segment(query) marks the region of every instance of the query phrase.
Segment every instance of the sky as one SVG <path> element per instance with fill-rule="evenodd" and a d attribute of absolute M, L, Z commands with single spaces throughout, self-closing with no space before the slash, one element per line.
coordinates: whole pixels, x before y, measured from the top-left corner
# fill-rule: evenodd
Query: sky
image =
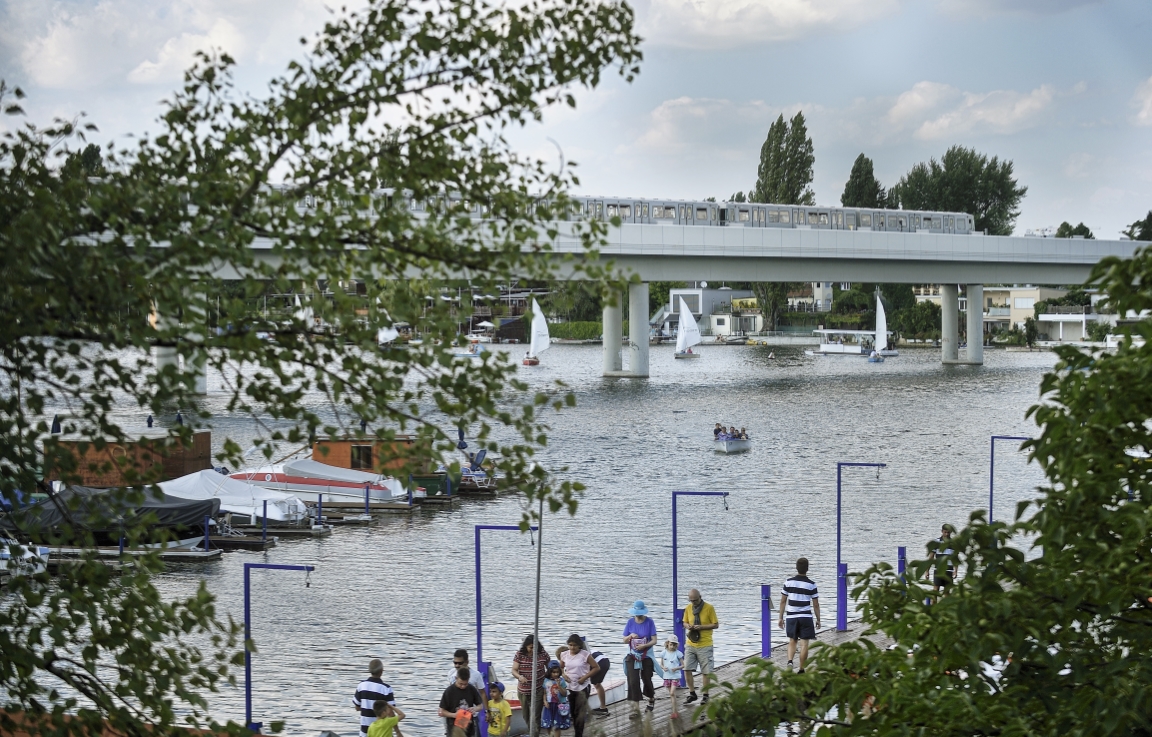
<path fill-rule="evenodd" d="M 1019 182 L 1028 187 L 1015 232 L 1085 222 L 1098 237 L 1111 238 L 1152 209 L 1152 1 L 1138 0 L 634 0 L 645 58 L 638 78 L 631 85 L 610 76 L 597 89 L 580 93 L 576 110 L 558 109 L 510 138 L 517 150 L 542 157 L 576 162 L 581 194 L 697 199 L 751 189 L 766 129 L 777 116 L 803 110 L 815 148 L 814 190 L 818 204 L 837 205 L 854 158 L 862 152 L 873 160 L 877 177 L 888 187 L 913 166 L 960 144 L 1013 162 Z M 256 96 L 303 51 L 298 39 L 316 34 L 331 12 L 322 0 L 0 0 L 0 79 L 27 92 L 27 120 L 40 124 L 83 113 L 100 128 L 93 140 L 122 144 L 149 130 L 197 49 L 220 48 L 236 57 L 238 86 Z"/>

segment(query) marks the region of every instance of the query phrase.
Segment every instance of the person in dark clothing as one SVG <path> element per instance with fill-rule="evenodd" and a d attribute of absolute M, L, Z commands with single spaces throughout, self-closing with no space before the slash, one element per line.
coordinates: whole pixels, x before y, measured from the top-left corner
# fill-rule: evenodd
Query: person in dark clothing
<path fill-rule="evenodd" d="M 439 716 L 444 717 L 447 737 L 474 737 L 477 733 L 475 717 L 484 707 L 483 698 L 477 689 L 470 684 L 471 670 L 465 667 L 458 670 L 456 681 L 445 689 L 439 704 Z"/>

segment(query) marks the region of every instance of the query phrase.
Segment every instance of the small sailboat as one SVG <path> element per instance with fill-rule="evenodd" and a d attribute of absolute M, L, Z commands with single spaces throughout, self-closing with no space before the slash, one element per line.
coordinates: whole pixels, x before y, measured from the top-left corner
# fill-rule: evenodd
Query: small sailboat
<path fill-rule="evenodd" d="M 531 325 L 531 331 L 530 347 L 523 360 L 523 366 L 535 366 L 540 364 L 539 355 L 550 347 L 551 341 L 546 316 L 534 297 L 532 304 L 533 317 Z"/>
<path fill-rule="evenodd" d="M 678 359 L 698 358 L 701 354 L 692 352 L 691 347 L 700 343 L 702 339 L 695 319 L 685 302 L 684 297 L 679 297 L 679 324 L 676 349 L 674 357 Z"/>
<path fill-rule="evenodd" d="M 886 314 L 879 293 L 877 293 L 877 305 L 875 351 L 876 356 L 882 361 L 884 356 L 898 356 L 898 350 L 888 348 L 888 336 Z"/>
<path fill-rule="evenodd" d="M 295 305 L 294 318 L 303 322 L 310 330 L 314 325 L 314 312 L 311 306 L 303 307 L 299 295 L 297 294 L 294 299 Z"/>

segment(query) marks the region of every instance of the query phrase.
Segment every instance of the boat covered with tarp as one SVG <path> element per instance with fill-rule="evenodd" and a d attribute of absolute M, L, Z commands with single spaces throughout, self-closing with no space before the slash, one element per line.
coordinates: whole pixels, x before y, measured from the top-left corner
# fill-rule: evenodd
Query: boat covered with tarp
<path fill-rule="evenodd" d="M 67 529 L 92 533 L 97 545 L 118 543 L 124 529 L 146 523 L 152 531 L 168 530 L 178 539 L 203 534 L 205 517 L 216 517 L 220 509 L 220 499 L 184 499 L 157 492 L 153 489 L 138 489 L 126 494 L 125 490 L 103 489 L 81 486 L 68 486 L 49 495 L 47 499 L 0 516 L 0 531 L 42 542 Z M 154 541 L 161 541 L 158 534 Z"/>
<path fill-rule="evenodd" d="M 264 517 L 266 509 L 267 520 L 277 522 L 298 522 L 308 517 L 308 511 L 303 501 L 297 496 L 237 480 L 213 470 L 203 470 L 158 484 L 159 488 L 167 495 L 178 498 L 196 500 L 219 499 L 221 512 L 250 517 L 253 521 Z"/>
<path fill-rule="evenodd" d="M 298 459 L 279 464 L 241 471 L 231 474 L 232 479 L 273 490 L 292 494 L 309 503 L 314 503 L 323 495 L 325 501 L 349 502 L 353 501 L 364 502 L 366 492 L 372 502 L 389 502 L 407 499 L 407 491 L 399 480 L 393 477 L 365 471 L 334 466 L 307 459 Z"/>

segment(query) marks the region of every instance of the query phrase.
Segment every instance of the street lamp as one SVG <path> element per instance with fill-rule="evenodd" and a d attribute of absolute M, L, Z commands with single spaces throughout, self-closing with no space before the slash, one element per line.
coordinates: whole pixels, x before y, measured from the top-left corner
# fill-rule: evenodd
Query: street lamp
<path fill-rule="evenodd" d="M 513 531 L 519 532 L 523 530 L 518 526 L 508 525 L 474 525 L 475 543 L 475 575 L 476 597 L 476 614 L 477 662 L 483 670 L 484 664 L 482 650 L 482 609 L 481 586 L 481 531 L 486 530 Z M 538 529 L 535 525 L 529 528 L 534 532 Z M 487 672 L 482 670 L 486 678 Z"/>
<path fill-rule="evenodd" d="M 990 442 L 990 477 L 989 500 L 988 521 L 991 525 L 993 518 L 994 484 L 995 444 L 997 440 L 1006 440 L 1024 442 L 1032 439 L 1028 437 L 1006 436 L 992 435 Z"/>
<path fill-rule="evenodd" d="M 264 564 L 256 563 L 244 563 L 244 596 L 245 676 L 246 728 L 255 733 L 259 733 L 263 723 L 254 723 L 252 716 L 251 673 L 251 652 L 250 648 L 251 636 L 250 585 L 250 570 L 255 569 L 286 570 L 310 572 L 316 569 L 312 566 Z"/>
<path fill-rule="evenodd" d="M 837 574 L 837 631 L 847 631 L 847 565 L 842 563 L 842 519 L 841 515 L 842 505 L 842 468 L 847 467 L 875 467 L 879 475 L 879 469 L 887 466 L 883 463 L 837 462 L 837 531 L 836 552 Z"/>
<path fill-rule="evenodd" d="M 678 506 L 677 501 L 679 496 L 710 496 L 723 498 L 725 509 L 728 509 L 727 502 L 728 492 L 682 491 L 673 491 L 672 496 L 672 584 L 673 594 L 672 598 L 674 618 L 674 629 L 682 653 L 686 645 L 684 641 L 683 611 L 678 608 L 678 538 L 677 516 Z M 682 671 L 680 685 L 685 686 L 685 677 Z"/>

